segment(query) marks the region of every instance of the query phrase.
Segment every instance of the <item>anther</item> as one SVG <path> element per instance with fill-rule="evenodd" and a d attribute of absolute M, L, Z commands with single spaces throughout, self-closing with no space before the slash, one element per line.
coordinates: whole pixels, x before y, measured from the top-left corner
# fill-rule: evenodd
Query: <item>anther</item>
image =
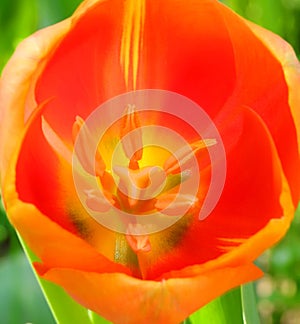
<path fill-rule="evenodd" d="M 135 106 L 130 104 L 126 107 L 124 115 L 122 119 L 121 132 L 120 134 L 122 146 L 126 156 L 130 161 L 130 166 L 134 168 L 134 169 L 138 167 L 137 163 L 142 157 L 143 151 L 142 134 L 142 130 L 141 125 L 138 114 L 136 111 Z"/>
<path fill-rule="evenodd" d="M 75 122 L 72 127 L 72 139 L 75 144 L 76 141 L 76 154 L 83 168 L 90 174 L 94 174 L 99 177 L 103 176 L 106 166 L 98 149 L 96 150 L 95 155 L 95 159 L 90 158 L 93 152 L 94 148 L 98 145 L 95 145 L 95 139 L 93 135 L 88 128 L 84 121 L 80 116 L 76 116 Z"/>
<path fill-rule="evenodd" d="M 147 252 L 151 251 L 151 245 L 148 234 L 141 234 L 143 233 L 141 224 L 129 224 L 127 230 L 126 239 L 129 245 L 135 253 L 142 252 Z"/>
<path fill-rule="evenodd" d="M 174 193 L 170 194 L 165 194 L 159 197 L 158 198 L 155 204 L 155 208 L 163 214 L 170 216 L 182 216 L 188 212 L 191 208 L 195 208 L 196 207 L 198 202 L 198 198 L 192 195 L 186 194 L 179 194 Z"/>
<path fill-rule="evenodd" d="M 195 157 L 199 151 L 203 149 L 214 145 L 217 143 L 216 139 L 206 139 L 204 140 L 200 140 L 189 145 L 183 147 L 176 151 L 174 155 L 171 156 L 165 161 L 164 166 L 164 170 L 168 173 L 166 174 L 174 173 L 172 174 L 177 173 L 187 168 L 189 163 L 193 157 Z"/>
<path fill-rule="evenodd" d="M 115 202 L 112 198 L 112 197 L 108 192 L 106 195 L 99 190 L 95 189 L 85 189 L 84 192 L 86 196 L 86 205 L 92 210 L 98 212 L 107 212 Z"/>

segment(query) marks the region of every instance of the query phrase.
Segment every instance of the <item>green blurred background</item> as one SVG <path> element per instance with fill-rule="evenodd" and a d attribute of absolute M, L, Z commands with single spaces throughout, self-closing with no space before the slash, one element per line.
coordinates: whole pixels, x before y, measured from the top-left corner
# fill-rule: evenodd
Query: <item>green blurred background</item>
<path fill-rule="evenodd" d="M 299 208 L 288 235 L 276 247 L 266 252 L 257 262 L 266 273 L 263 279 L 259 280 L 256 285 L 258 304 L 262 324 L 296 324 L 300 323 L 300 212 Z M 54 321 L 35 279 L 30 267 L 21 250 L 16 235 L 7 220 L 2 206 L 0 206 L 0 324 L 21 324 L 25 323 L 44 324 L 53 324 Z M 0 5 L 0 72 L 19 42 L 36 30 L 59 21 L 69 16 L 81 1 L 74 0 L 1 0 Z M 300 0 L 223 0 L 241 15 L 275 32 L 280 35 L 293 45 L 298 57 L 300 53 Z"/>

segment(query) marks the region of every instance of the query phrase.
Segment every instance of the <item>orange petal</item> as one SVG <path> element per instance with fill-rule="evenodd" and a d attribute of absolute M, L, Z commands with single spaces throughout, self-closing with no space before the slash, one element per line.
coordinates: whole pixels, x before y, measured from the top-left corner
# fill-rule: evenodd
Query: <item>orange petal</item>
<path fill-rule="evenodd" d="M 96 312 L 110 321 L 114 323 L 147 323 L 176 324 L 182 321 L 192 313 L 226 291 L 248 281 L 256 279 L 262 275 L 261 271 L 255 266 L 251 264 L 245 264 L 237 267 L 217 269 L 199 274 L 189 278 L 163 280 L 158 282 L 154 281 L 144 281 L 132 278 L 123 274 L 101 274 L 93 272 L 85 272 L 76 270 L 56 268 L 49 271 L 43 274 L 43 278 L 54 282 L 63 287 L 73 298 L 86 307 Z"/>
<path fill-rule="evenodd" d="M 55 25 L 46 28 L 37 32 L 20 43 L 15 52 L 3 70 L 0 82 L 0 117 L 1 121 L 5 122 L 5 127 L 0 127 L 0 171 L 3 184 L 5 174 L 7 170 L 11 156 L 24 129 L 24 126 L 29 117 L 37 106 L 34 96 L 34 87 L 36 80 L 53 49 L 57 44 L 65 35 L 70 27 L 70 18 Z"/>

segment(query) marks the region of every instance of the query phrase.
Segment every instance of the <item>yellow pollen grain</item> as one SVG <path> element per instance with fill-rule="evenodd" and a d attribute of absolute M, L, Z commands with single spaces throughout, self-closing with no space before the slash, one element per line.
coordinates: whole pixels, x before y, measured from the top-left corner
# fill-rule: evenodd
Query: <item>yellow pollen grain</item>
<path fill-rule="evenodd" d="M 145 16 L 145 0 L 127 0 L 124 5 L 124 9 L 123 30 L 121 42 L 120 63 L 123 70 L 124 74 L 125 83 L 127 88 L 131 87 L 134 91 L 136 87 L 140 51 L 142 47 L 143 41 L 143 36 Z M 130 79 L 132 80 L 132 84 L 130 84 Z"/>

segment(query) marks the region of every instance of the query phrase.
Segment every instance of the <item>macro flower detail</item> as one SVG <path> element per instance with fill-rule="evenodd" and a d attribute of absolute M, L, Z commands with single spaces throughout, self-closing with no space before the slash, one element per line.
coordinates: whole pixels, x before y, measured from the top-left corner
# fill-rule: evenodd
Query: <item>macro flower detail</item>
<path fill-rule="evenodd" d="M 65 158 L 71 167 L 73 161 L 73 171 L 77 192 L 81 190 L 83 194 L 82 205 L 94 212 L 91 216 L 101 224 L 117 232 L 123 232 L 130 247 L 134 252 L 148 252 L 152 249 L 148 234 L 160 231 L 172 225 L 174 221 L 168 222 L 164 216 L 176 216 L 176 221 L 181 217 L 191 214 L 200 214 L 195 208 L 201 206 L 197 195 L 200 184 L 198 177 L 199 169 L 196 163 L 196 157 L 202 159 L 205 154 L 199 155 L 203 150 L 218 143 L 215 139 L 206 139 L 187 144 L 184 140 L 163 127 L 142 125 L 140 118 L 145 112 L 138 113 L 134 105 L 127 105 L 123 117 L 117 119 L 116 124 L 106 128 L 108 141 L 115 142 L 115 144 L 103 142 L 102 137 L 94 133 L 91 126 L 86 124 L 82 118 L 77 116 L 72 127 L 72 139 L 74 147 L 71 151 L 42 116 L 42 126 L 43 134 L 48 143 L 58 155 Z M 102 124 L 105 124 L 105 108 L 100 106 L 98 109 L 100 116 L 94 115 L 92 119 L 99 131 L 98 121 L 102 116 Z M 105 217 L 110 221 L 117 222 L 118 226 L 112 227 L 101 221 Z M 138 217 L 124 217 L 118 210 L 122 210 Z M 112 116 L 114 105 L 110 102 L 106 110 Z M 163 136 L 164 140 L 162 145 L 160 139 L 153 139 L 149 143 L 149 137 Z M 150 91 L 140 93 L 139 97 L 149 96 L 154 92 Z M 162 111 L 151 111 L 147 110 L 146 114 L 161 114 Z M 155 92 L 166 101 L 166 93 Z M 101 151 L 107 156 L 106 161 L 102 158 Z M 148 144 L 143 146 L 143 136 Z M 113 141 L 115 136 L 119 137 L 119 141 Z M 198 181 L 189 181 L 192 177 L 197 179 Z M 155 158 L 152 157 L 159 152 L 159 156 Z M 219 163 L 224 169 L 226 164 Z M 74 150 L 73 160 L 70 158 Z M 95 214 L 100 212 L 101 218 Z M 155 213 L 158 218 L 153 220 Z M 113 158 L 108 152 L 113 152 Z M 185 189 L 182 182 L 186 182 Z M 193 186 L 197 188 L 193 193 Z M 156 160 L 157 165 L 152 163 Z M 173 111 L 175 106 L 171 105 Z M 222 159 L 219 153 L 218 158 Z"/>
<path fill-rule="evenodd" d="M 4 70 L 0 83 L 0 164 L 2 195 L 9 219 L 38 261 L 33 264 L 39 276 L 60 286 L 78 303 L 115 323 L 179 323 L 210 301 L 231 289 L 261 276 L 263 272 L 252 263 L 260 254 L 283 237 L 289 226 L 300 197 L 300 123 L 299 108 L 300 65 L 291 47 L 277 36 L 245 20 L 216 0 L 178 1 L 85 0 L 71 17 L 55 25 L 39 31 L 22 42 Z"/>

